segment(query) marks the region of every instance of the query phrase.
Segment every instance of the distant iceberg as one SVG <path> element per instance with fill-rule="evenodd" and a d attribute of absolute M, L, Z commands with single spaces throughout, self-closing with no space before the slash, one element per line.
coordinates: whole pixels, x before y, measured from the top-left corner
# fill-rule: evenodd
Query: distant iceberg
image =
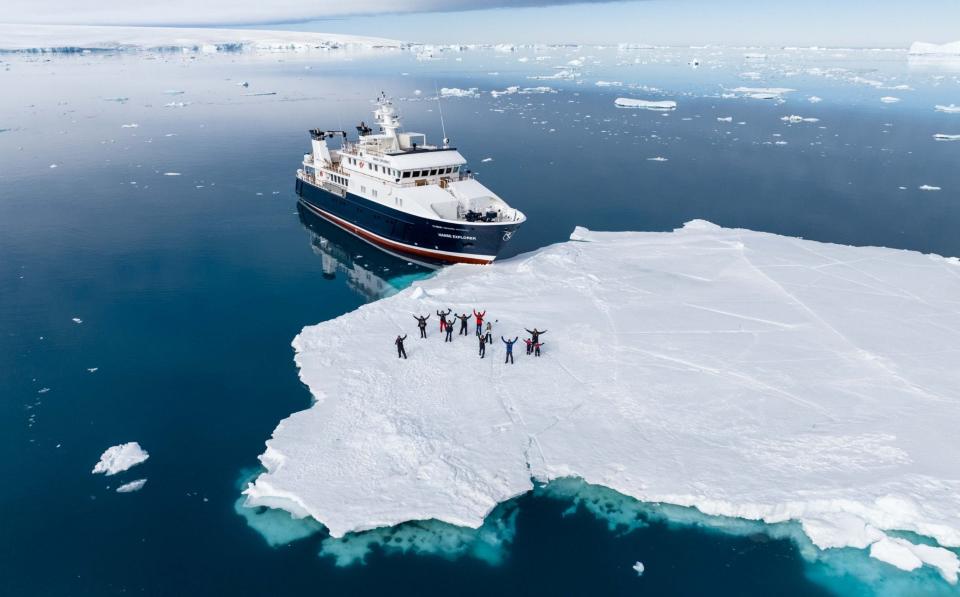
<path fill-rule="evenodd" d="M 915 42 L 910 46 L 908 54 L 916 56 L 960 56 L 960 41 L 943 44 L 938 44 L 923 42 Z"/>
<path fill-rule="evenodd" d="M 597 233 L 578 227 L 568 241 L 486 267 L 454 266 L 395 295 L 336 319 L 305 328 L 293 341 L 301 378 L 316 399 L 315 405 L 280 422 L 260 459 L 266 470 L 245 488 L 246 505 L 277 508 L 324 523 L 333 537 L 415 520 L 435 520 L 478 529 L 496 505 L 530 490 L 534 483 L 577 477 L 644 502 L 693 507 L 706 514 L 773 523 L 795 521 L 817 549 L 852 548 L 907 571 L 920 566 L 956 584 L 960 563 L 960 479 L 957 474 L 960 370 L 956 365 L 960 260 L 902 250 L 834 245 L 692 221 L 672 233 Z M 449 307 L 461 312 L 482 308 L 494 321 L 494 337 L 526 336 L 524 328 L 546 329 L 543 358 L 516 355 L 516 365 L 505 365 L 503 344 L 495 341 L 481 361 L 473 337 L 443 343 L 431 326 L 427 340 L 407 340 L 408 360 L 395 358 L 391 335 L 415 331 L 402 316 Z"/>
<path fill-rule="evenodd" d="M 636 108 L 657 111 L 670 111 L 676 109 L 678 103 L 670 100 L 656 101 L 628 98 L 616 98 L 614 102 L 617 107 L 624 108 Z"/>
<path fill-rule="evenodd" d="M 92 51 L 184 51 L 208 53 L 251 50 L 268 51 L 294 51 L 331 50 L 343 48 L 404 48 L 408 46 L 400 41 L 381 38 L 296 31 L 281 31 L 246 29 L 225 29 L 94 26 L 40 25 L 0 24 L 0 52 L 62 53 Z"/>

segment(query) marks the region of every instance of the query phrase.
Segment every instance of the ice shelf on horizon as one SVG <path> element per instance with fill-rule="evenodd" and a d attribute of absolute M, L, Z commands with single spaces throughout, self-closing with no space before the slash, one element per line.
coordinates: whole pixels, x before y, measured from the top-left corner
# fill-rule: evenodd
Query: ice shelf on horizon
<path fill-rule="evenodd" d="M 245 489 L 248 506 L 268 506 L 322 522 L 334 536 L 414 520 L 434 519 L 477 528 L 495 505 L 530 490 L 533 482 L 575 476 L 640 500 L 695 507 L 707 514 L 773 522 L 796 520 L 819 549 L 851 547 L 905 570 L 931 565 L 949 582 L 957 582 L 958 556 L 944 547 L 960 547 L 960 367 L 960 260 L 901 250 L 828 244 L 694 221 L 671 233 L 574 231 L 571 240 L 486 267 L 454 266 L 395 295 L 304 330 L 293 341 L 301 378 L 316 398 L 315 405 L 280 422 L 260 459 L 267 470 Z M 430 314 L 449 307 L 460 313 L 486 309 L 496 339 L 485 360 L 479 359 L 474 335 L 443 343 L 433 314 L 427 340 L 418 339 L 413 314 Z M 525 336 L 524 327 L 546 329 L 543 358 L 516 354 L 516 365 L 505 365 L 501 337 Z M 407 334 L 408 360 L 397 359 L 392 340 L 397 333 Z M 929 546 L 890 531 L 910 531 L 937 541 Z"/>

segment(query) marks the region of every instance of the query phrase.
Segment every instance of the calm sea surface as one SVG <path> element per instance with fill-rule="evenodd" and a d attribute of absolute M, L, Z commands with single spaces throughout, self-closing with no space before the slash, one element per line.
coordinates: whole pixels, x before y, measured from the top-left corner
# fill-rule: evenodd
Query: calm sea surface
<path fill-rule="evenodd" d="M 447 133 L 485 183 L 530 218 L 506 249 L 506 257 L 565 240 L 576 225 L 603 230 L 669 230 L 693 219 L 838 243 L 885 246 L 960 256 L 960 142 L 935 142 L 934 133 L 960 134 L 960 115 L 934 111 L 935 104 L 960 104 L 958 66 L 910 62 L 903 52 L 776 52 L 762 60 L 745 59 L 742 52 L 547 48 L 506 53 L 488 51 L 367 54 L 105 54 L 0 57 L 0 266 L 0 445 L 4 486 L 0 494 L 0 595 L 104 595 L 556 594 L 810 595 L 846 593 L 956 592 L 926 570 L 910 576 L 842 549 L 831 561 L 812 560 L 786 529 L 719 531 L 638 505 L 625 505 L 598 488 L 543 488 L 500 507 L 491 517 L 497 539 L 490 544 L 441 525 L 410 525 L 358 540 L 371 544 L 362 564 L 346 556 L 322 531 L 284 545 L 269 545 L 286 524 L 269 511 L 237 515 L 238 486 L 257 469 L 257 457 L 278 421 L 310 404 L 310 393 L 298 380 L 290 342 L 303 326 L 339 316 L 430 273 L 385 254 L 297 210 L 293 175 L 308 145 L 307 128 L 348 128 L 370 117 L 370 100 L 382 89 L 395 96 L 408 128 L 441 138 L 436 87 L 479 88 L 478 96 L 442 100 Z M 112 478 L 90 473 L 105 447 L 135 440 L 151 453 L 148 462 Z M 677 100 L 673 112 L 617 109 L 615 97 Z M 749 98 L 737 87 L 783 87 L 782 101 Z M 117 494 L 116 486 L 141 477 L 149 480 L 139 493 Z M 553 91 L 490 96 L 513 85 Z M 637 560 L 645 564 L 643 577 L 630 569 Z M 791 114 L 818 121 L 785 122 Z"/>

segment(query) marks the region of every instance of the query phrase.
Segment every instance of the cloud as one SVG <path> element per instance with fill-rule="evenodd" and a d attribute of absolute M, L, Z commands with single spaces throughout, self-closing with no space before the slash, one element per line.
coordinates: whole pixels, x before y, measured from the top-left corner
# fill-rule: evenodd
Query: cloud
<path fill-rule="evenodd" d="M 452 12 L 478 9 L 610 2 L 615 0 L 492 0 L 480 3 L 476 0 L 408 0 L 404 3 L 392 0 L 143 0 L 132 2 L 128 0 L 1 0 L 3 5 L 0 19 L 7 23 L 100 25 L 142 25 L 203 26 L 269 24 L 309 21 L 353 16 L 427 12 Z"/>

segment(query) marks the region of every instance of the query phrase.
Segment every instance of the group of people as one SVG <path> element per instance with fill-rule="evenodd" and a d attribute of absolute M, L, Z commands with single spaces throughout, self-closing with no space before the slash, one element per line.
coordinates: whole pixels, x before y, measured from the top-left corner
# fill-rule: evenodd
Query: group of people
<path fill-rule="evenodd" d="M 469 321 L 471 316 L 466 313 L 458 314 L 451 309 L 435 311 L 439 319 L 440 331 L 445 335 L 444 342 L 453 342 L 453 329 L 459 319 L 459 325 L 458 335 L 469 336 Z M 485 311 L 479 312 L 472 309 L 472 314 L 476 324 L 475 333 L 479 343 L 479 358 L 485 358 L 487 345 L 493 342 L 492 325 L 488 320 L 484 326 Z M 541 356 L 541 348 L 544 344 L 539 337 L 547 332 L 534 328 L 533 330 L 525 329 L 532 336 L 524 339 L 527 355 Z M 513 347 L 520 337 L 509 340 L 501 336 L 502 341 L 506 347 L 505 363 L 513 364 Z M 420 338 L 427 338 L 427 322 L 431 315 L 426 316 L 414 315 L 420 332 Z M 397 348 L 398 358 L 407 358 L 404 342 L 408 336 L 399 334 L 394 342 Z"/>

